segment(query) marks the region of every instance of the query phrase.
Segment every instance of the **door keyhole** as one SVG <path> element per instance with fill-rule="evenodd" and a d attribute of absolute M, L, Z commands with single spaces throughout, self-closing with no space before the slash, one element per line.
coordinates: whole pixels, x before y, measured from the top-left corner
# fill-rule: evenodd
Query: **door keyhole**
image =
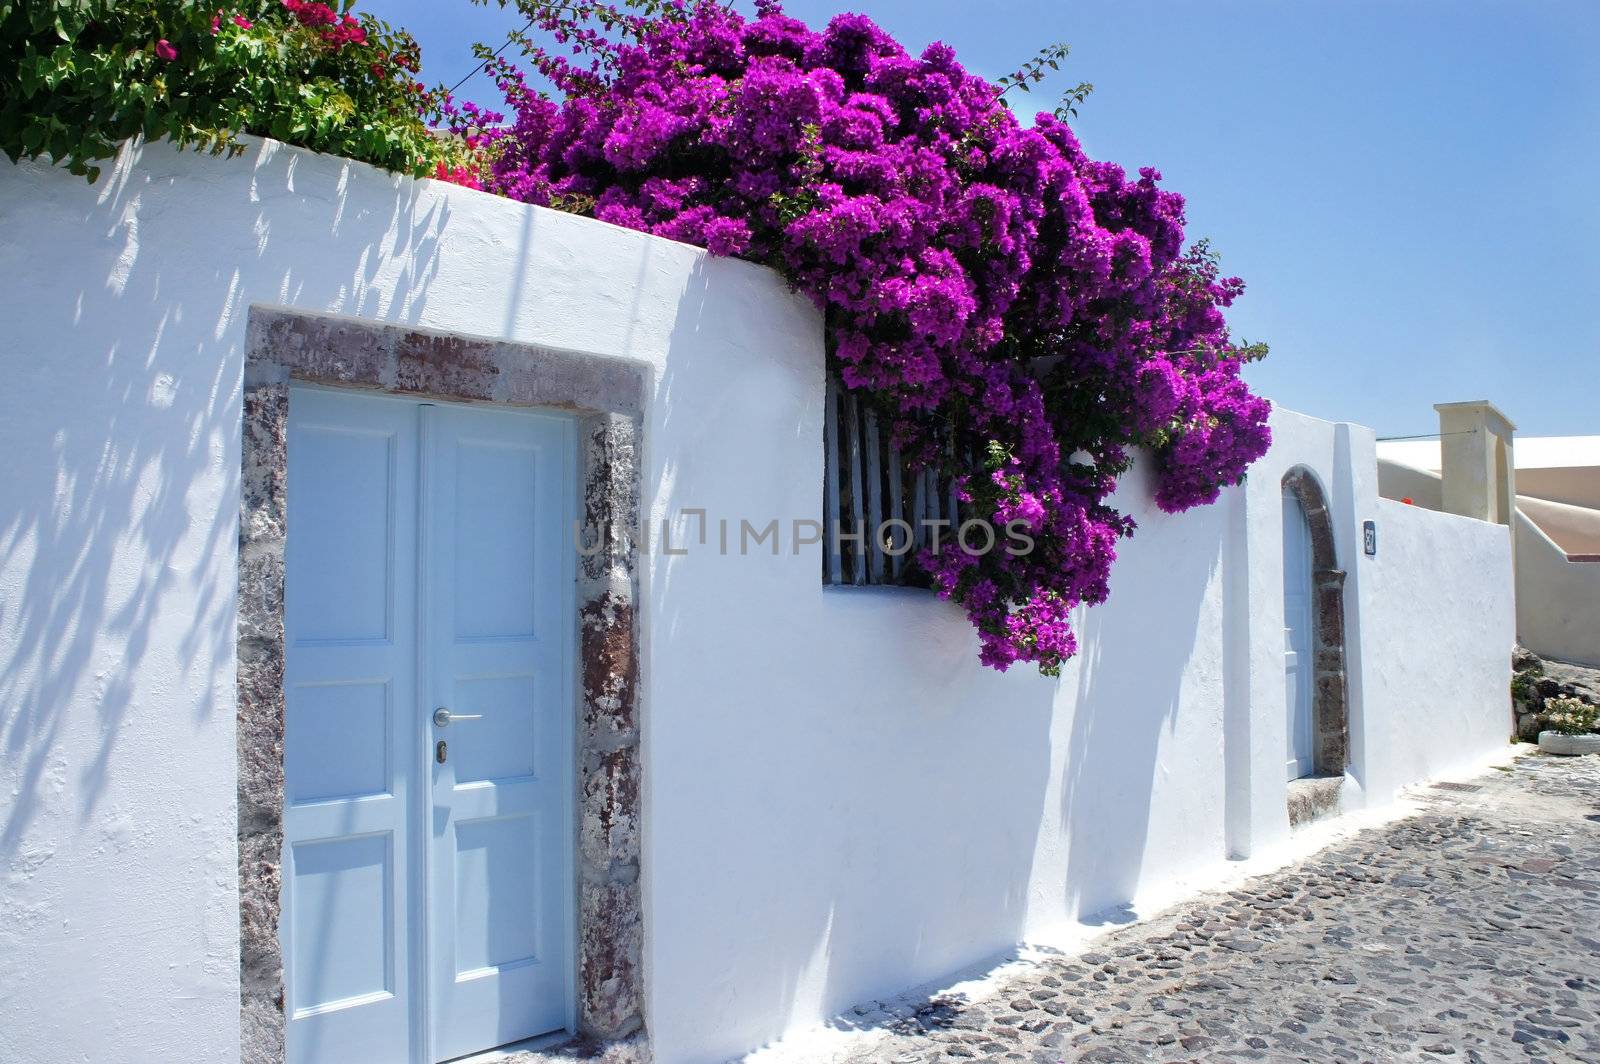
<path fill-rule="evenodd" d="M 445 740 L 439 740 L 436 744 L 436 762 L 443 765 L 447 759 L 447 744 Z"/>

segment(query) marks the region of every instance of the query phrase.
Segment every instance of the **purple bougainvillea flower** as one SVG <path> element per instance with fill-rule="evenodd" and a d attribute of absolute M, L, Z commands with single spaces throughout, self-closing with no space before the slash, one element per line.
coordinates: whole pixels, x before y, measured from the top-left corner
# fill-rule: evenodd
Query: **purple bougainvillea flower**
<path fill-rule="evenodd" d="M 491 61 L 513 120 L 500 127 L 463 108 L 461 129 L 484 137 L 492 161 L 489 190 L 772 265 L 823 311 L 833 370 L 877 409 L 912 467 L 954 463 L 965 513 L 1030 535 L 1036 546 L 1028 553 L 925 551 L 917 558 L 940 594 L 961 603 L 979 634 L 981 661 L 1000 670 L 1025 661 L 1052 675 L 1076 650 L 1073 610 L 1106 599 L 1117 543 L 1134 525 L 1108 502 L 1135 446 L 1154 453 L 1156 505 L 1170 513 L 1213 501 L 1268 449 L 1268 403 L 1248 390 L 1223 312 L 1243 290 L 1202 246 L 1185 250 L 1184 197 L 1161 187 L 1159 172 L 1091 160 L 1063 120 L 1043 113 L 1026 125 L 1002 105 L 997 87 L 963 68 L 952 49 L 936 43 L 914 56 L 863 14 L 842 14 L 818 30 L 786 15 L 774 0 L 758 0 L 753 18 L 705 0 L 668 4 L 654 17 L 608 7 L 604 26 L 588 6 L 547 12 L 538 25 L 555 43 L 529 53 L 537 72 L 562 98 L 543 97 L 510 62 Z M 325 19 L 325 4 L 283 0 L 303 24 Z"/>
<path fill-rule="evenodd" d="M 154 50 L 156 55 L 164 61 L 169 62 L 175 61 L 178 57 L 178 51 L 168 40 L 163 38 L 156 42 Z"/>

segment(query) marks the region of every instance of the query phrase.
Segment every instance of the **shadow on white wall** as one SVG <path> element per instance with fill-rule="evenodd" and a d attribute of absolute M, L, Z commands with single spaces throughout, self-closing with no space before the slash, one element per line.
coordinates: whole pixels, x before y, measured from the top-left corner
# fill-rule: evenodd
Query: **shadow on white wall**
<path fill-rule="evenodd" d="M 67 848 L 138 849 L 167 832 L 161 817 L 185 817 L 183 796 L 196 776 L 232 775 L 232 750 L 188 737 L 233 735 L 214 718 L 233 715 L 235 562 L 243 336 L 249 304 L 312 302 L 313 309 L 414 322 L 426 305 L 450 208 L 440 197 L 419 197 L 417 182 L 393 180 L 383 209 L 355 206 L 347 196 L 351 165 L 306 165 L 306 157 L 269 143 L 214 167 L 254 168 L 248 196 L 196 194 L 195 160 L 164 148 L 129 147 L 98 185 L 64 188 L 61 173 L 37 166 L 7 167 L 0 226 L 18 238 L 0 247 L 0 264 L 17 307 L 1 359 L 13 387 L 0 432 L 8 467 L 0 514 L 0 701 L 9 798 L 0 817 L 0 863 L 27 877 Z M 344 253 L 326 254 L 331 233 Z M 133 759 L 162 768 L 128 770 Z M 231 866 L 232 854 L 216 854 L 217 866 Z M 203 811 L 231 819 L 232 808 Z"/>

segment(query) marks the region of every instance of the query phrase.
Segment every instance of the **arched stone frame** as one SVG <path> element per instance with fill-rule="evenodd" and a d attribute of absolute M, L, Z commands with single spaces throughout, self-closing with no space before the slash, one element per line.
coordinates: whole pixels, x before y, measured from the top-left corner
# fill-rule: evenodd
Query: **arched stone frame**
<path fill-rule="evenodd" d="M 579 1033 L 604 1042 L 644 1038 L 643 908 L 640 882 L 642 805 L 635 539 L 641 504 L 640 452 L 648 370 L 634 361 L 253 306 L 247 328 L 242 414 L 237 659 L 238 852 L 241 1060 L 253 1064 L 282 1064 L 285 1052 L 283 959 L 279 947 L 283 798 L 284 540 L 287 510 L 287 420 L 290 382 L 300 381 L 422 398 L 563 409 L 579 417 L 579 517 L 589 529 L 609 530 L 598 549 L 583 554 L 578 564 L 575 775 L 576 1015 Z"/>
<path fill-rule="evenodd" d="M 1297 498 L 1308 521 L 1312 551 L 1314 656 L 1313 711 L 1316 731 L 1315 773 L 1325 776 L 1342 776 L 1349 761 L 1349 735 L 1343 590 L 1346 572 L 1338 567 L 1333 527 L 1326 494 L 1313 472 L 1305 466 L 1296 466 L 1283 475 L 1282 488 Z"/>

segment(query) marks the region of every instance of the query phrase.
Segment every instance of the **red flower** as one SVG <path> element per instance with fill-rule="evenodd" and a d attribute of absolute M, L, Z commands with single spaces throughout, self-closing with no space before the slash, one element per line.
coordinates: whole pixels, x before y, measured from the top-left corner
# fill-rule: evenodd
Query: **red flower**
<path fill-rule="evenodd" d="M 454 183 L 472 189 L 481 190 L 482 186 L 477 176 L 472 170 L 465 166 L 447 167 L 445 163 L 441 161 L 436 164 L 435 175 L 436 179 Z"/>
<path fill-rule="evenodd" d="M 338 49 L 348 44 L 364 45 L 367 41 L 367 35 L 357 19 L 346 14 L 339 23 L 332 24 L 330 28 L 319 31 L 322 39 L 333 48 Z"/>
<path fill-rule="evenodd" d="M 1401 500 L 1403 504 L 1410 505 L 1414 505 L 1413 499 L 1409 497 L 1403 497 Z"/>
<path fill-rule="evenodd" d="M 252 29 L 253 23 L 242 15 L 235 15 L 232 19 L 233 23 L 242 29 Z"/>
<path fill-rule="evenodd" d="M 326 4 L 308 0 L 282 0 L 282 4 L 302 25 L 310 27 L 335 25 L 339 18 L 334 10 Z"/>
<path fill-rule="evenodd" d="M 155 46 L 155 54 L 164 61 L 171 62 L 178 58 L 178 50 L 166 39 L 160 39 Z"/>

